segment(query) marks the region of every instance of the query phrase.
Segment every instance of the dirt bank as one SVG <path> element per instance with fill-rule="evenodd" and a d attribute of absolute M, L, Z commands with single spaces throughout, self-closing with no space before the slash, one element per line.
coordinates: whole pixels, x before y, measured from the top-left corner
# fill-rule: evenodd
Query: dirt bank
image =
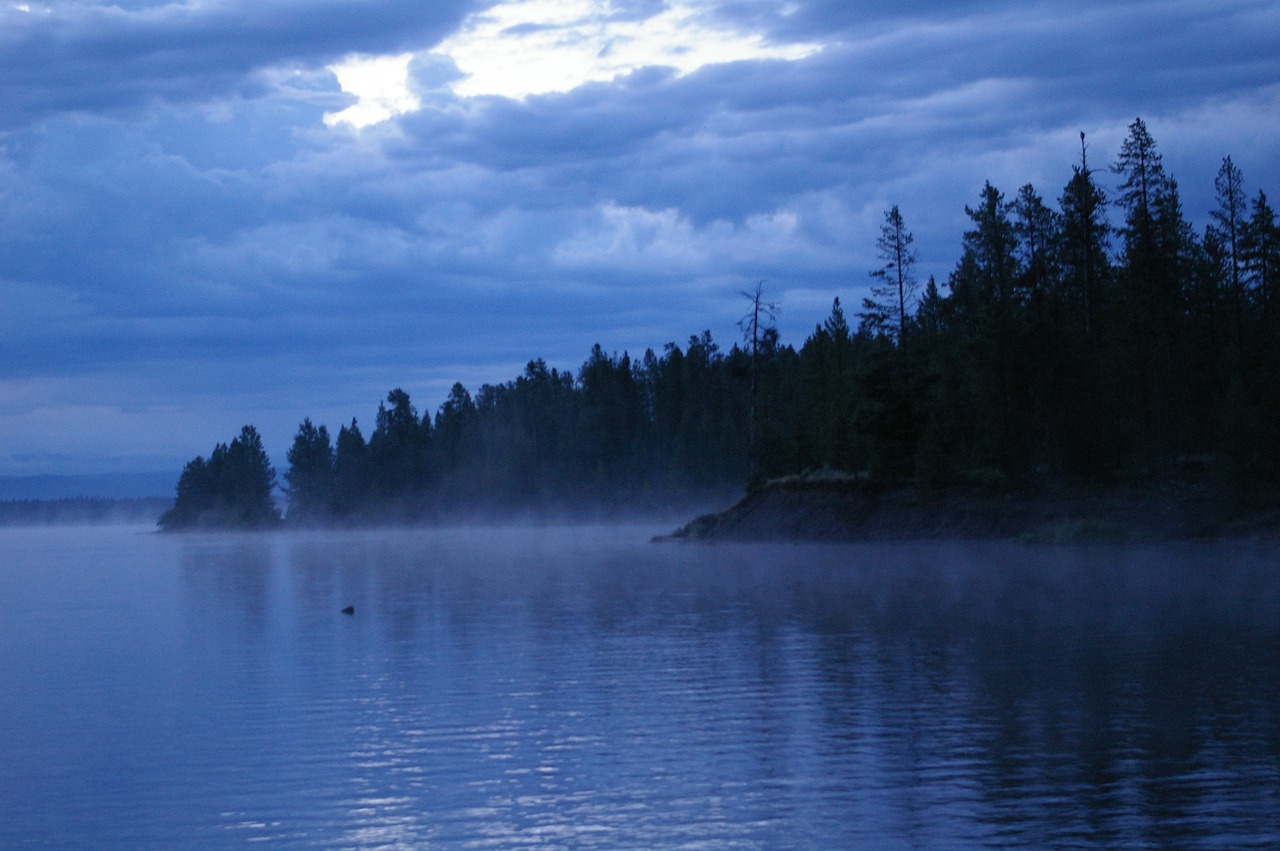
<path fill-rule="evenodd" d="M 723 512 L 701 516 L 658 540 L 805 540 L 822 541 L 968 539 L 1019 539 L 1044 542 L 1165 540 L 1219 537 L 1223 535 L 1273 535 L 1280 526 L 1275 516 L 1225 519 L 1207 495 L 1198 492 L 1016 493 L 981 487 L 962 487 L 930 492 L 910 486 L 839 476 L 818 477 L 791 477 L 767 483 Z"/>

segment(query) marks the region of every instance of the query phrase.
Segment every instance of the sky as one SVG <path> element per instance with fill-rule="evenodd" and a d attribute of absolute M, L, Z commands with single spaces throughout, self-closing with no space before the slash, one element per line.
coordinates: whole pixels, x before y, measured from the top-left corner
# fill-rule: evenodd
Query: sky
<path fill-rule="evenodd" d="M 456 380 L 470 389 L 515 378 L 532 358 L 576 372 L 594 344 L 636 356 L 708 329 L 726 350 L 738 338 L 744 291 L 762 280 L 767 298 L 779 303 L 782 339 L 799 347 L 839 297 L 852 316 L 866 292 L 884 210 L 898 204 L 919 253 L 918 276 L 945 280 L 959 256 L 966 212 L 988 180 L 1011 197 L 1028 182 L 1054 207 L 1087 134 L 1091 166 L 1106 169 L 1135 117 L 1145 120 L 1198 230 L 1208 222 L 1216 170 L 1228 154 L 1243 172 L 1247 194 L 1280 195 L 1280 3 L 1257 0 L 538 0 L 198 0 L 0 2 L 0 476 L 173 470 L 254 423 L 278 467 L 303 417 L 336 428 L 356 417 L 367 432 L 379 402 L 395 386 L 407 390 L 420 411 L 434 412 Z"/>

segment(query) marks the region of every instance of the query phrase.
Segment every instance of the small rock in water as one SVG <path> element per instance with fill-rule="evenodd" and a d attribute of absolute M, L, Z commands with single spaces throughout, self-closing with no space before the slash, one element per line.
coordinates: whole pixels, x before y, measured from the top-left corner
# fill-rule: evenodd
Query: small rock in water
<path fill-rule="evenodd" d="M 342 614 L 350 615 L 354 615 L 354 606 L 349 605 L 341 610 Z"/>

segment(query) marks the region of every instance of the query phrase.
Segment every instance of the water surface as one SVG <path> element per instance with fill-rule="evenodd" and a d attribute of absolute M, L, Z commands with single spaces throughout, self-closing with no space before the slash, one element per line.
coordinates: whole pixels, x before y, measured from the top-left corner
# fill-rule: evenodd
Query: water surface
<path fill-rule="evenodd" d="M 133 527 L 0 530 L 0 846 L 158 848 L 266 843 L 284 847 L 1105 847 L 1276 847 L 1280 836 L 1280 546 L 1250 543 L 1131 547 L 1030 547 L 1000 544 L 796 545 L 650 545 L 650 527 L 520 528 L 229 536 L 158 536 Z"/>

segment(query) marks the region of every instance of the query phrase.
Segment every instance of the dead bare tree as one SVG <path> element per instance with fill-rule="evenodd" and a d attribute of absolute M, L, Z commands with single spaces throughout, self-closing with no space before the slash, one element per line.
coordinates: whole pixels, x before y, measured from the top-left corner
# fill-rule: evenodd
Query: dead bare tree
<path fill-rule="evenodd" d="M 765 301 L 764 296 L 764 283 L 761 279 L 750 291 L 740 291 L 740 295 L 749 300 L 751 304 L 749 311 L 737 322 L 742 331 L 744 340 L 750 347 L 751 363 L 749 424 L 749 450 L 754 453 L 756 433 L 760 342 L 763 333 L 774 327 L 781 309 L 779 302 Z"/>

